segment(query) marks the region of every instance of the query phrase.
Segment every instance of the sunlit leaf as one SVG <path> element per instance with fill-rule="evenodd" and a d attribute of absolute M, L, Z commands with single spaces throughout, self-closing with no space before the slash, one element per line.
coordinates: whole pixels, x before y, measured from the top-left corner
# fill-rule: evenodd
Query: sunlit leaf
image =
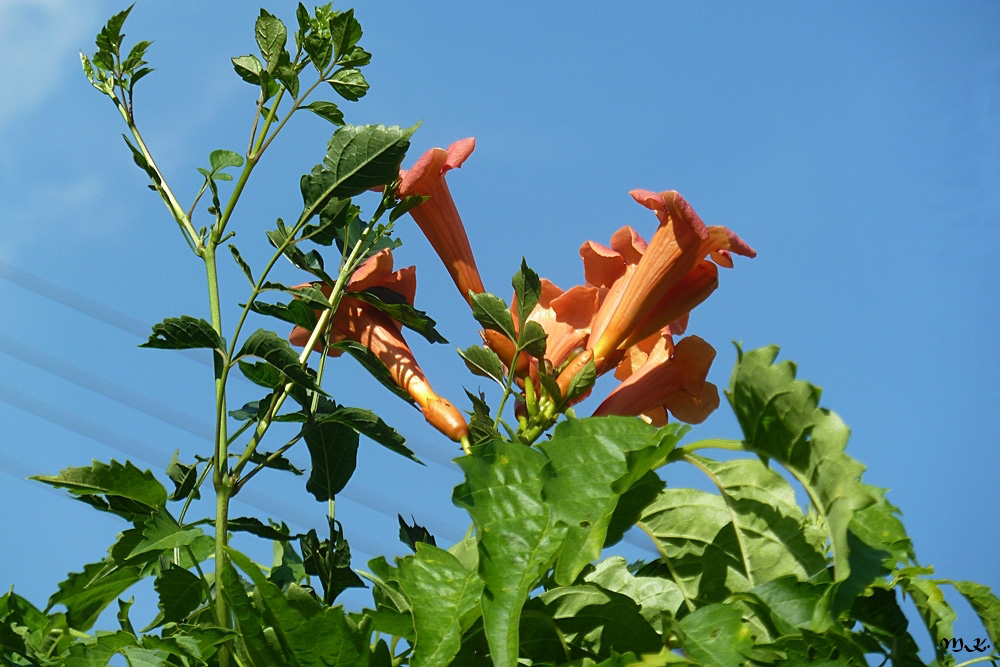
<path fill-rule="evenodd" d="M 685 653 L 699 665 L 703 667 L 740 667 L 745 664 L 746 658 L 753 644 L 750 628 L 742 622 L 742 613 L 733 605 L 713 604 L 698 609 L 681 620 L 678 625 L 682 632 L 681 644 Z"/>
<path fill-rule="evenodd" d="M 491 378 L 504 387 L 504 376 L 502 366 L 499 358 L 493 350 L 483 346 L 472 346 L 463 350 L 459 348 L 457 350 L 459 355 L 464 359 L 469 370 L 477 375 Z"/>
<path fill-rule="evenodd" d="M 55 476 L 34 476 L 30 478 L 60 488 L 64 488 L 74 495 L 98 495 L 120 497 L 137 502 L 152 511 L 165 505 L 167 497 L 166 489 L 158 482 L 150 471 L 141 471 L 128 461 L 123 465 L 114 460 L 107 464 L 94 460 L 89 467 L 68 467 Z"/>
<path fill-rule="evenodd" d="M 360 70 L 353 68 L 341 68 L 335 72 L 327 81 L 340 96 L 349 101 L 356 101 L 365 95 L 369 89 L 369 85 Z"/>
<path fill-rule="evenodd" d="M 344 118 L 343 113 L 335 103 L 324 101 L 314 101 L 309 104 L 302 107 L 311 111 L 320 117 L 336 125 L 340 126 L 344 125 Z"/>
<path fill-rule="evenodd" d="M 504 334 L 512 340 L 517 340 L 517 334 L 514 326 L 514 322 L 509 309 L 506 304 L 501 298 L 489 293 L 471 294 L 474 318 L 485 328 L 497 331 Z"/>
<path fill-rule="evenodd" d="M 153 332 L 147 341 L 139 347 L 163 349 L 191 349 L 204 348 L 216 350 L 219 354 L 224 355 L 225 343 L 219 335 L 206 320 L 185 315 L 178 318 L 168 318 L 153 326 Z"/>
<path fill-rule="evenodd" d="M 274 67 L 278 62 L 287 42 L 287 31 L 282 21 L 262 8 L 255 24 L 255 32 L 256 40 L 269 71 L 273 71 Z"/>

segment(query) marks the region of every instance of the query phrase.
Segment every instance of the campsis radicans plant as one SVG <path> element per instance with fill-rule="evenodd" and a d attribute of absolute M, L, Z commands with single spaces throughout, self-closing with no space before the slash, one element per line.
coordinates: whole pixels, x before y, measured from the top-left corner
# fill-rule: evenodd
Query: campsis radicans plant
<path fill-rule="evenodd" d="M 985 585 L 941 579 L 921 563 L 885 490 L 862 481 L 864 467 L 845 452 L 850 431 L 837 415 L 819 405 L 820 389 L 799 379 L 773 346 L 739 353 L 725 396 L 744 437 L 681 443 L 688 430 L 721 406 L 719 390 L 708 378 L 716 352 L 708 339 L 688 332 L 698 322 L 691 312 L 719 287 L 720 270 L 757 253 L 727 226 L 708 226 L 677 191 L 632 190 L 637 221 L 609 232 L 609 243 L 581 239 L 582 283 L 563 289 L 520 262 L 510 302 L 487 290 L 445 175 L 465 164 L 477 144 L 471 137 L 428 152 L 402 169 L 416 127 L 347 124 L 338 102 L 306 99 L 321 89 L 355 102 L 369 89 L 362 69 L 371 61 L 354 11 L 297 5 L 294 27 L 262 9 L 252 31 L 259 53 L 232 58 L 235 74 L 250 85 L 247 151 L 213 150 L 194 200 L 184 207 L 135 125 L 135 84 L 148 75 L 145 40 L 124 51 L 122 27 L 132 8 L 114 15 L 96 37 L 97 53 L 80 57 L 89 82 L 112 101 L 124 121 L 132 160 L 145 172 L 207 279 L 207 319 L 185 314 L 155 323 L 144 348 L 209 351 L 214 432 L 209 451 L 177 453 L 165 472 L 172 492 L 149 470 L 111 460 L 35 478 L 125 522 L 107 556 L 68 575 L 41 609 L 11 590 L 0 597 L 0 661 L 3 665 L 176 667 L 563 665 L 567 667 L 926 664 L 902 608 L 912 604 L 929 636 L 934 666 L 952 665 L 954 612 L 941 591 L 948 584 L 969 602 L 995 648 L 1000 638 L 1000 601 Z M 341 374 L 344 352 L 445 436 L 462 479 L 450 497 L 472 523 L 463 540 L 441 547 L 430 530 L 401 516 L 427 513 L 417 498 L 397 497 L 399 538 L 413 553 L 357 567 L 347 539 L 376 528 L 342 525 L 335 501 L 359 469 L 358 448 L 369 441 L 418 462 L 385 410 L 340 402 L 358 400 Z M 446 370 L 421 365 L 403 334 L 442 344 L 435 321 L 417 306 L 416 267 L 394 268 L 393 250 L 416 232 L 406 214 L 427 238 L 472 312 L 460 355 L 470 370 L 499 384 L 501 398 L 441 396 Z M 304 109 L 335 125 L 317 165 L 298 179 L 303 200 L 266 230 L 236 212 L 255 170 L 278 134 Z M 326 508 L 325 524 L 295 534 L 280 517 L 232 517 L 231 501 L 259 476 L 303 473 L 309 471 L 303 490 Z M 225 242 L 232 257 L 231 275 L 250 284 L 243 301 L 222 307 L 218 251 Z M 236 229 L 273 246 L 270 259 L 255 269 L 229 240 Z M 663 478 L 683 464 L 704 474 L 713 492 L 667 485 Z M 248 379 L 260 397 L 235 409 L 229 403 L 234 375 Z M 618 381 L 587 417 L 577 415 L 602 374 Z M 368 581 L 372 600 L 347 611 L 337 598 Z M 261 564 L 245 553 L 243 538 L 265 539 L 273 560 Z M 301 277 L 286 286 L 272 269 L 284 257 Z M 617 549 L 626 538 L 646 555 L 629 564 Z M 202 494 L 212 497 L 206 517 L 188 517 Z M 962 665 L 999 659 L 994 647 Z M 153 598 L 133 604 L 133 593 Z"/>

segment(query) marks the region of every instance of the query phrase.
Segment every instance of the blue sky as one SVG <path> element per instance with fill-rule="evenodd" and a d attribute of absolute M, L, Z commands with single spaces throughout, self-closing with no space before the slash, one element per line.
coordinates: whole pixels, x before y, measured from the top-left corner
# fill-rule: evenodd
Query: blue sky
<path fill-rule="evenodd" d="M 868 466 L 866 482 L 890 489 L 921 559 L 944 578 L 971 579 L 1000 589 L 996 481 L 1000 465 L 994 422 L 1000 408 L 994 331 L 1000 320 L 995 265 L 1000 235 L 1000 5 L 991 2 L 689 3 L 637 2 L 618 12 L 600 3 L 425 3 L 417 13 L 408 3 L 358 2 L 356 8 L 373 61 L 365 73 L 373 89 L 361 102 L 343 105 L 348 122 L 410 125 L 422 119 L 407 165 L 425 149 L 475 135 L 477 150 L 449 180 L 487 287 L 506 297 L 520 258 L 564 289 L 583 280 L 577 248 L 587 238 L 603 243 L 624 223 L 650 237 L 656 220 L 626 194 L 633 188 L 680 191 L 708 223 L 730 226 L 760 253 L 722 274 L 720 289 L 693 314 L 689 330 L 712 343 L 719 353 L 709 379 L 724 387 L 734 360 L 733 339 L 751 348 L 776 342 L 853 430 L 848 452 Z M 211 374 L 206 356 L 137 349 L 153 322 L 182 314 L 208 317 L 202 270 L 123 146 L 121 118 L 80 72 L 77 50 L 93 51 L 93 36 L 119 5 L 93 0 L 0 0 L 0 87 L 6 94 L 0 113 L 0 580 L 41 606 L 68 570 L 100 559 L 124 525 L 23 477 L 114 457 L 161 470 L 175 449 L 185 458 L 207 451 Z M 256 4 L 139 1 L 126 25 L 127 41 L 155 39 L 147 57 L 157 70 L 137 86 L 136 111 L 143 134 L 174 189 L 190 200 L 211 149 L 245 150 L 255 93 L 233 73 L 228 58 L 252 52 Z M 340 402 L 379 409 L 429 464 L 419 468 L 373 445 L 363 446 L 357 475 L 336 507 L 360 567 L 375 554 L 399 554 L 395 514 L 412 515 L 447 544 L 462 537 L 467 520 L 449 501 L 458 476 L 452 445 L 345 360 L 336 362 Z M 321 159 L 332 126 L 303 113 L 267 152 L 231 225 L 242 254 L 258 267 L 269 253 L 262 230 L 297 213 L 299 177 Z M 488 387 L 466 373 L 453 348 L 477 342 L 474 322 L 427 243 L 406 218 L 396 264 L 418 266 L 417 305 L 436 317 L 452 346 L 410 341 L 436 389 L 464 406 L 462 388 Z M 297 530 L 322 527 L 326 508 L 305 493 L 301 480 L 261 474 L 233 514 L 283 517 Z M 736 423 L 725 405 L 690 437 L 739 437 Z M 247 285 L 236 267 L 222 264 L 230 327 Z M 957 601 L 960 636 L 983 636 L 968 607 Z M 688 471 L 663 470 L 670 485 L 700 484 Z M 252 388 L 236 384 L 231 404 L 258 398 Z M 267 7 L 293 24 L 294 2 Z M 639 541 L 624 548 L 631 558 L 646 554 Z M 277 278 L 303 279 L 288 265 Z"/>

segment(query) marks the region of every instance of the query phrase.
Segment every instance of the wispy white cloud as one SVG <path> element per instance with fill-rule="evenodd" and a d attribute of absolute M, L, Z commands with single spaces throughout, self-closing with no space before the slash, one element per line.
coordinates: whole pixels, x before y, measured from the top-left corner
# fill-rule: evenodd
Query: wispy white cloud
<path fill-rule="evenodd" d="M 0 70 L 0 90 L 5 91 L 4 102 L 0 107 L 0 128 L 16 117 L 31 110 L 56 89 L 68 70 L 66 66 L 67 60 L 84 44 L 91 43 L 88 34 L 98 17 L 100 3 L 94 0 L 0 0 L 0 60 L 4 65 Z"/>

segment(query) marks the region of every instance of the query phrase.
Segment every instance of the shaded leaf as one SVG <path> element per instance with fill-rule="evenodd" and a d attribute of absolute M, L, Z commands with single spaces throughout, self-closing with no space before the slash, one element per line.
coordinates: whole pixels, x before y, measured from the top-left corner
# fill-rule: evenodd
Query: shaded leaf
<path fill-rule="evenodd" d="M 355 471 L 359 437 L 357 431 L 345 425 L 332 421 L 304 426 L 304 436 L 311 456 L 312 468 L 305 488 L 319 501 L 326 501 L 335 497 L 346 485 Z"/>
<path fill-rule="evenodd" d="M 633 650 L 639 653 L 654 653 L 664 646 L 660 636 L 643 617 L 636 602 L 624 595 L 606 590 L 594 583 L 560 587 L 543 593 L 538 597 L 544 605 L 547 615 L 552 618 L 566 642 L 599 656 L 608 656 L 613 652 Z"/>
<path fill-rule="evenodd" d="M 349 53 L 361 38 L 363 32 L 360 24 L 354 16 L 354 9 L 348 10 L 334 14 L 329 21 L 329 27 L 334 50 L 334 58 L 338 63 L 344 54 Z"/>
<path fill-rule="evenodd" d="M 249 307 L 254 312 L 276 318 L 288 323 L 311 330 L 317 325 L 317 317 L 312 307 L 303 301 L 299 300 L 293 300 L 288 303 L 279 303 L 273 304 L 254 300 Z"/>
<path fill-rule="evenodd" d="M 628 569 L 625 559 L 621 557 L 612 557 L 600 562 L 593 571 L 585 575 L 585 580 L 595 584 L 606 590 L 622 594 L 632 599 L 640 608 L 640 614 L 655 630 L 661 633 L 670 630 L 662 626 L 663 615 L 674 616 L 683 603 L 683 596 L 675 583 L 663 577 L 634 576 Z"/>
<path fill-rule="evenodd" d="M 965 597 L 978 615 L 994 646 L 1000 645 L 1000 600 L 987 586 L 969 581 L 952 581 L 952 585 Z"/>
<path fill-rule="evenodd" d="M 335 422 L 348 426 L 388 449 L 418 463 L 422 463 L 409 448 L 405 446 L 405 438 L 373 412 L 367 409 L 342 406 L 336 406 L 335 408 L 318 416 L 316 421 L 323 422 Z"/>
<path fill-rule="evenodd" d="M 266 362 L 249 362 L 240 360 L 238 363 L 239 368 L 245 377 L 253 383 L 269 389 L 276 389 L 284 385 L 284 377 L 279 369 Z"/>
<path fill-rule="evenodd" d="M 319 578 L 324 592 L 323 599 L 324 604 L 329 605 L 333 603 L 340 593 L 349 588 L 364 587 L 364 583 L 351 568 L 351 551 L 338 521 L 330 520 L 330 538 L 320 541 L 315 530 L 311 530 L 300 538 L 300 546 L 302 551 L 304 572 Z"/>
<path fill-rule="evenodd" d="M 483 589 L 483 583 L 474 570 L 469 570 L 453 555 L 431 544 L 418 542 L 415 554 L 398 561 L 396 578 L 402 591 L 411 602 L 413 624 L 416 635 L 414 651 L 410 664 L 416 667 L 423 665 L 430 667 L 450 664 L 459 649 L 462 634 L 478 616 L 477 609 Z"/>
<path fill-rule="evenodd" d="M 519 624 L 521 609 L 528 595 L 554 560 L 565 533 L 565 525 L 556 525 L 550 506 L 542 500 L 542 488 L 551 474 L 546 457 L 541 451 L 522 445 L 493 440 L 474 447 L 474 455 L 456 459 L 467 480 L 455 488 L 452 502 L 468 511 L 476 523 L 480 558 L 479 573 L 486 586 L 481 600 L 485 630 L 494 663 L 503 666 L 513 665 L 517 662 Z"/>
<path fill-rule="evenodd" d="M 458 354 L 462 357 L 470 371 L 477 375 L 491 378 L 503 386 L 505 385 L 502 365 L 499 358 L 493 350 L 483 346 L 471 346 L 464 350 L 457 348 Z"/>
<path fill-rule="evenodd" d="M 142 531 L 142 540 L 137 543 L 126 558 L 132 558 L 148 552 L 158 552 L 192 545 L 205 534 L 199 527 L 183 528 L 164 510 L 160 510 L 145 521 Z"/>
<path fill-rule="evenodd" d="M 350 101 L 356 101 L 365 95 L 370 86 L 359 69 L 346 67 L 336 71 L 327 81 L 340 96 Z"/>
<path fill-rule="evenodd" d="M 142 578 L 141 570 L 135 566 L 119 567 L 112 561 L 106 560 L 99 563 L 86 564 L 81 573 L 70 573 L 67 579 L 59 583 L 57 592 L 49 598 L 46 612 L 59 603 L 65 606 L 67 621 L 74 629 L 85 631 L 93 626 L 101 612 L 122 593 Z"/>
<path fill-rule="evenodd" d="M 208 322 L 202 319 L 183 315 L 178 318 L 168 318 L 153 326 L 153 332 L 148 340 L 138 347 L 162 349 L 187 349 L 206 348 L 216 350 L 220 355 L 224 356 L 225 343 L 219 335 Z"/>
<path fill-rule="evenodd" d="M 251 54 L 245 56 L 235 57 L 231 59 L 235 71 L 246 82 L 256 85 L 261 84 L 261 73 L 263 70 L 263 66 L 260 62 L 257 57 Z"/>
<path fill-rule="evenodd" d="M 520 332 L 519 341 L 519 346 L 523 348 L 528 354 L 538 359 L 543 359 L 545 354 L 547 334 L 539 323 L 534 321 L 528 321 Z"/>
<path fill-rule="evenodd" d="M 162 571 L 155 581 L 154 587 L 159 597 L 159 607 L 162 611 L 164 622 L 181 622 L 205 600 L 205 590 L 201 581 L 197 576 L 186 569 L 172 565 Z"/>
<path fill-rule="evenodd" d="M 175 450 L 170 463 L 166 469 L 166 473 L 175 486 L 174 492 L 170 494 L 169 500 L 174 501 L 178 501 L 188 497 L 190 495 L 195 499 L 200 498 L 200 493 L 196 486 L 198 476 L 197 465 L 194 464 L 190 465 L 180 463 L 178 459 L 179 450 Z"/>
<path fill-rule="evenodd" d="M 320 117 L 336 125 L 340 126 L 344 125 L 344 118 L 343 113 L 335 103 L 324 101 L 314 101 L 309 104 L 302 107 L 311 111 Z"/>
<path fill-rule="evenodd" d="M 827 525 L 831 538 L 836 580 L 844 580 L 849 572 L 847 534 L 848 526 L 855 513 L 873 504 L 876 500 L 860 481 L 864 467 L 844 452 L 850 431 L 836 414 L 818 407 L 820 390 L 811 384 L 795 380 L 795 365 L 787 361 L 774 365 L 779 348 L 771 346 L 745 353 L 738 349 L 738 358 L 727 395 L 743 431 L 746 445 L 761 456 L 773 458 L 789 469 L 805 487 Z"/>
<path fill-rule="evenodd" d="M 514 289 L 516 308 L 519 326 L 523 329 L 529 315 L 538 303 L 541 293 L 541 283 L 537 274 L 527 266 L 526 261 L 522 256 L 521 267 L 512 280 L 512 285 Z"/>
<path fill-rule="evenodd" d="M 283 532 L 275 527 L 266 525 L 258 519 L 253 517 L 239 517 L 229 519 L 227 525 L 229 530 L 242 532 L 246 532 L 267 539 L 282 541 L 291 541 L 299 538 L 299 535 L 290 535 L 287 531 Z"/>
<path fill-rule="evenodd" d="M 291 381 L 307 389 L 325 395 L 314 376 L 301 366 L 298 357 L 286 339 L 278 337 L 274 332 L 259 329 L 249 336 L 236 356 L 236 360 L 246 356 L 255 356 L 263 359 L 279 370 Z"/>
<path fill-rule="evenodd" d="M 414 521 L 412 526 L 406 523 L 401 514 L 397 515 L 399 526 L 399 537 L 401 542 L 416 552 L 416 543 L 426 543 L 436 547 L 436 540 L 425 527 L 419 525 Z"/>
<path fill-rule="evenodd" d="M 504 334 L 512 340 L 518 340 L 510 310 L 501 298 L 489 293 L 471 294 L 474 318 L 485 328 L 497 331 Z"/>
<path fill-rule="evenodd" d="M 741 611 L 732 605 L 713 604 L 701 608 L 686 616 L 679 622 L 678 627 L 682 633 L 681 642 L 684 652 L 699 665 L 705 667 L 739 667 L 743 665 L 753 644 L 753 640 L 748 626 L 743 623 Z"/>
<path fill-rule="evenodd" d="M 256 284 L 252 274 L 252 270 L 245 260 L 242 257 L 235 245 L 231 244 L 227 244 L 235 260 L 252 286 Z"/>
<path fill-rule="evenodd" d="M 90 467 L 73 467 L 64 469 L 58 476 L 33 476 L 29 478 L 60 488 L 64 488 L 75 495 L 103 495 L 109 497 L 120 497 L 139 503 L 150 511 L 163 507 L 166 503 L 167 495 L 166 489 L 158 482 L 150 471 L 141 471 L 128 461 L 123 465 L 112 459 L 109 465 L 94 460 Z"/>

